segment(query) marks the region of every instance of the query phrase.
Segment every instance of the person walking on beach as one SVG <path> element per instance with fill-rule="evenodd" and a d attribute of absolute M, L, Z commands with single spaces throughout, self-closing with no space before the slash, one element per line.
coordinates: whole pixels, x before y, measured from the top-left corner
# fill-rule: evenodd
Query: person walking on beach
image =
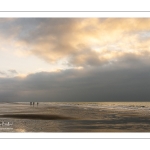
<path fill-rule="evenodd" d="M 37 107 L 39 103 L 37 101 Z"/>
<path fill-rule="evenodd" d="M 34 106 L 34 101 L 33 103 L 33 108 Z"/>
<path fill-rule="evenodd" d="M 30 102 L 30 105 L 32 105 L 32 102 Z"/>

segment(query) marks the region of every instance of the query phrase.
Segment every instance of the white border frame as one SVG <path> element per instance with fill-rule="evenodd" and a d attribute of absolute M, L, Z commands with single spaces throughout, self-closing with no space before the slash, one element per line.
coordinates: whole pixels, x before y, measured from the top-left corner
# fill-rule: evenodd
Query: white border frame
<path fill-rule="evenodd" d="M 60 133 L 37 133 L 2 133 L 1 131 L 0 135 L 0 139 L 150 139 L 150 133 L 105 133 L 101 132 L 97 133 L 64 133 L 66 132 Z M 150 18 L 150 12 L 126 12 L 120 11 L 116 12 L 109 12 L 111 11 L 105 12 L 93 12 L 88 11 L 86 12 L 63 12 L 57 11 L 59 12 L 23 12 L 19 11 L 17 12 L 0 12 L 0 18 L 12 17 L 17 18 L 31 18 L 33 17 L 38 18 L 42 17 L 43 18 L 48 18 L 46 17 L 53 18 L 93 18 L 97 17 L 101 18 Z"/>

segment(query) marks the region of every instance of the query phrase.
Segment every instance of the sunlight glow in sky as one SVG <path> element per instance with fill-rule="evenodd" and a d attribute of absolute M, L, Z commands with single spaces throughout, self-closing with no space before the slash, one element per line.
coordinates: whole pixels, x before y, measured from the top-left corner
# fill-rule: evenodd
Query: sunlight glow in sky
<path fill-rule="evenodd" d="M 26 75 L 33 73 L 45 71 L 49 72 L 57 70 L 80 67 L 84 67 L 88 66 L 99 65 L 115 60 L 127 54 L 127 53 L 131 53 L 138 57 L 142 56 L 149 54 L 150 48 L 149 44 L 150 30 L 150 19 L 109 19 L 105 18 L 101 19 L 97 18 L 77 19 L 54 18 L 47 19 L 49 18 L 7 18 L 3 19 L 0 19 L 0 61 L 2 65 L 0 69 L 0 77 L 12 77 L 23 74 Z M 16 70 L 16 74 L 9 74 L 7 70 Z"/>
<path fill-rule="evenodd" d="M 146 91 L 147 91 L 149 82 L 149 74 L 150 54 L 150 18 L 1 18 L 0 21 L 0 79 L 1 87 L 0 96 L 7 100 L 9 99 L 6 95 L 19 99 L 20 96 L 25 100 L 32 97 L 34 100 L 35 93 L 40 96 L 44 95 L 46 102 L 49 98 L 49 92 L 51 91 L 52 100 L 59 100 L 61 94 L 68 99 L 71 97 L 71 92 L 77 95 L 81 98 L 85 99 L 83 93 L 79 93 L 83 90 L 87 92 L 91 91 L 91 95 L 95 94 L 95 99 L 102 98 L 107 99 L 107 93 L 109 93 L 109 99 L 115 100 L 123 97 L 125 100 L 124 91 L 126 92 L 126 99 L 131 99 L 132 94 L 136 97 L 132 99 L 141 98 L 137 94 L 141 87 L 143 87 L 143 93 L 145 93 L 145 99 L 148 98 Z M 14 88 L 8 86 L 15 83 Z M 111 86 L 116 87 L 116 91 L 112 89 Z M 107 90 L 106 96 L 103 88 Z M 71 90 L 69 95 L 67 94 L 68 90 Z M 129 87 L 128 87 L 132 80 L 133 83 Z M 58 92 L 60 95 L 52 94 Z M 102 92 L 100 96 L 98 90 Z M 82 86 L 83 89 L 79 90 Z M 132 93 L 129 91 L 135 91 Z"/>

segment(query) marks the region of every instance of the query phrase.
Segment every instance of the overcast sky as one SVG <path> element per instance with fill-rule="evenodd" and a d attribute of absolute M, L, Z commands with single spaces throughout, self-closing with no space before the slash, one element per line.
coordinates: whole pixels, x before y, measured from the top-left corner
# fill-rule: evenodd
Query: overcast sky
<path fill-rule="evenodd" d="M 112 101 L 150 101 L 150 19 L 146 18 L 63 18 L 1 18 L 0 21 L 0 83 L 0 101 L 12 102 L 17 101 L 41 101 L 77 102 Z"/>

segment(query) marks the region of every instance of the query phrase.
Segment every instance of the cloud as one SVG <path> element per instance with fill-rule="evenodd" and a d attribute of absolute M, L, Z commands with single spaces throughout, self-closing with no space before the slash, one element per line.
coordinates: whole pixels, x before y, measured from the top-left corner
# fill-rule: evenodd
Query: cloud
<path fill-rule="evenodd" d="M 18 56 L 23 55 L 33 55 L 38 57 L 50 63 L 56 63 L 62 60 L 62 63 L 76 67 L 81 66 L 95 66 L 99 65 L 108 64 L 113 61 L 119 59 L 125 54 L 128 53 L 134 54 L 135 56 L 142 57 L 149 56 L 150 49 L 149 45 L 150 27 L 150 18 L 18 18 L 14 19 L 7 19 L 9 20 L 1 19 L 0 33 L 1 33 L 0 39 L 9 39 L 12 47 L 16 52 Z M 2 46 L 4 43 L 2 41 Z"/>
<path fill-rule="evenodd" d="M 2 75 L 5 75 L 6 73 L 2 71 L 0 71 L 1 76 Z"/>
<path fill-rule="evenodd" d="M 150 38 L 150 19 L 146 18 L 135 18 L 130 19 L 126 18 L 121 19 L 113 18 L 71 18 L 18 18 L 14 19 L 0 19 L 0 46 L 2 51 L 7 51 L 11 47 L 17 56 L 24 56 L 33 55 L 51 64 L 60 63 L 73 69 L 60 70 L 56 72 L 42 72 L 30 74 L 23 78 L 19 77 L 18 71 L 14 69 L 10 69 L 6 71 L 0 71 L 0 101 L 58 101 L 62 102 L 71 101 L 78 102 L 93 101 L 149 101 L 149 88 L 150 82 L 149 80 L 150 70 L 149 66 L 150 62 Z"/>
<path fill-rule="evenodd" d="M 145 62 L 149 61 L 145 58 L 140 60 L 133 55 L 126 55 L 117 62 L 105 66 L 91 67 L 84 69 L 72 69 L 64 70 L 57 72 L 42 72 L 28 75 L 26 78 L 21 78 L 17 77 L 13 78 L 0 78 L 0 89 L 1 87 L 0 96 L 0 101 L 8 101 L 12 102 L 17 101 L 38 101 L 71 102 L 78 102 L 109 101 L 120 101 L 118 102 L 127 101 L 149 101 L 150 94 L 149 89 L 150 82 L 149 80 L 150 70 L 149 65 Z"/>
<path fill-rule="evenodd" d="M 11 78 L 18 75 L 18 72 L 16 70 L 10 69 L 11 70 L 4 71 L 0 71 L 0 77 L 2 77 Z"/>
<path fill-rule="evenodd" d="M 12 69 L 8 70 L 11 74 L 17 74 L 17 71 Z"/>

